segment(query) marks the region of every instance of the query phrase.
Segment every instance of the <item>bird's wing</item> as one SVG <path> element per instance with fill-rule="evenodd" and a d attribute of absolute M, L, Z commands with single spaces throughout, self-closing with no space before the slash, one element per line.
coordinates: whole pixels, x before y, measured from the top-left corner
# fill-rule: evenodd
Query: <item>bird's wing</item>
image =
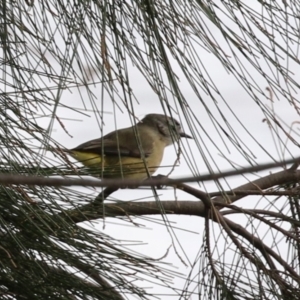
<path fill-rule="evenodd" d="M 109 156 L 126 156 L 139 158 L 142 156 L 139 150 L 138 144 L 137 144 L 135 136 L 133 138 L 131 133 L 131 136 L 118 135 L 122 138 L 118 139 L 115 134 L 109 134 L 101 138 L 89 141 L 80 145 L 70 150 L 73 151 L 95 153 L 102 155 L 103 154 Z M 147 158 L 151 154 L 152 150 L 152 146 L 151 149 L 147 144 L 147 147 L 143 147 L 145 153 L 144 154 Z"/>

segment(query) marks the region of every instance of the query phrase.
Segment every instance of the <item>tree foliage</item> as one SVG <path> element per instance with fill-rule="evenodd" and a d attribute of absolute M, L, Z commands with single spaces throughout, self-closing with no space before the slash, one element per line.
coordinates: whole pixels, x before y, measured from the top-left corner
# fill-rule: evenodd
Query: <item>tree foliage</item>
<path fill-rule="evenodd" d="M 295 1 L 212 1 L 60 1 L 1 1 L 2 24 L 0 33 L 1 53 L 1 104 L 0 149 L 1 160 L 0 243 L 0 291 L 2 299 L 124 299 L 130 294 L 142 299 L 151 299 L 154 295 L 134 283 L 139 280 L 168 288 L 174 297 L 184 299 L 196 297 L 203 299 L 299 299 L 299 186 L 298 157 L 294 158 L 292 149 L 298 149 L 297 134 L 292 124 L 287 124 L 276 115 L 273 103 L 279 99 L 298 116 L 299 81 L 292 70 L 299 68 L 299 3 Z M 138 78 L 132 69 L 145 79 L 166 114 L 180 113 L 188 126 L 209 173 L 203 177 L 187 148 L 179 149 L 186 155 L 194 180 L 215 180 L 216 191 L 212 193 L 184 182 L 165 179 L 146 183 L 154 187 L 151 201 L 103 203 L 120 185 L 113 182 L 99 197 L 74 189 L 75 182 L 62 181 L 54 183 L 56 177 L 91 175 L 89 170 L 74 165 L 59 149 L 60 145 L 53 138 L 54 123 L 70 135 L 66 122 L 68 113 L 78 115 L 93 114 L 102 132 L 104 104 L 110 101 L 114 110 L 127 111 L 133 124 L 138 100 L 135 93 Z M 132 217 L 154 214 L 165 216 L 169 214 L 192 215 L 204 220 L 203 243 L 183 287 L 176 287 L 169 282 L 181 276 L 162 262 L 128 249 L 132 242 L 117 240 L 89 226 L 89 222 L 96 219 L 122 217 L 134 225 Z M 266 146 L 244 126 L 242 117 L 235 113 L 233 105 L 220 91 L 218 85 L 210 75 L 214 68 L 206 64 L 204 57 L 211 57 L 221 69 L 232 75 L 256 105 L 268 126 L 278 148 L 279 158 L 275 158 Z M 252 168 L 251 172 L 262 170 L 249 144 L 250 139 L 281 169 L 255 180 L 249 180 L 234 189 L 225 189 L 220 179 L 228 178 L 210 155 L 214 148 L 226 159 L 226 149 L 232 149 Z M 194 197 L 197 201 L 158 201 L 156 183 L 169 185 Z M 220 142 L 216 142 L 194 109 L 190 99 L 197 99 L 202 111 L 218 133 Z M 258 207 L 248 208 L 234 202 L 244 198 L 257 202 Z M 82 102 L 79 109 L 71 98 L 66 102 L 63 97 L 77 92 Z M 239 175 L 250 171 L 237 167 L 228 157 L 227 162 Z M 230 217 L 238 214 L 246 217 L 243 226 Z M 88 186 L 99 185 L 79 179 L 79 184 Z M 189 94 L 182 88 L 181 81 L 187 83 Z M 242 128 L 244 133 L 240 135 L 236 127 Z M 289 164 L 284 163 L 287 155 L 290 159 Z M 67 114 L 61 118 L 60 112 Z"/>

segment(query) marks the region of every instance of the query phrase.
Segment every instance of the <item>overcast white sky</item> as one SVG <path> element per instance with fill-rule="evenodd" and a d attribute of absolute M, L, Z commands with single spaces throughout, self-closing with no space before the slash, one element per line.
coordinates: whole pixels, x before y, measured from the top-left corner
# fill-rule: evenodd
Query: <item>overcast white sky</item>
<path fill-rule="evenodd" d="M 160 216 L 154 217 L 136 218 L 135 222 L 143 226 L 137 227 L 127 221 L 105 218 L 105 228 L 103 228 L 103 219 L 93 223 L 94 227 L 117 239 L 142 241 L 144 245 L 137 245 L 133 249 L 155 258 L 161 258 L 166 254 L 169 246 L 175 244 L 176 252 L 172 246 L 163 261 L 173 264 L 175 271 L 180 272 L 185 276 L 191 271 L 191 265 L 195 263 L 203 238 L 204 219 L 187 216 L 168 216 L 167 217 L 173 227 L 173 231 L 167 230 Z M 260 163 L 272 161 L 270 155 L 275 159 L 291 158 L 287 152 L 284 158 L 277 147 L 267 123 L 262 121 L 265 117 L 260 108 L 240 85 L 232 74 L 228 74 L 218 60 L 211 54 L 195 44 L 204 65 L 210 76 L 229 106 L 252 136 L 257 140 L 266 151 L 261 148 L 242 127 L 228 109 L 219 96 L 217 105 L 225 116 L 237 135 L 241 136 L 245 144 L 253 154 L 253 161 Z M 205 154 L 201 154 L 194 140 L 182 140 L 185 157 L 194 158 L 194 165 L 200 174 L 205 174 L 209 172 L 208 168 L 204 161 L 204 156 L 212 164 L 212 168 L 217 171 L 216 165 L 222 171 L 230 169 L 230 164 L 225 160 L 227 159 L 240 166 L 249 166 L 248 162 L 224 136 L 228 149 L 223 144 L 204 107 L 192 91 L 178 66 L 174 62 L 173 67 L 180 79 L 180 87 L 190 107 L 203 127 L 204 131 L 197 125 L 194 130 L 199 133 L 199 141 Z M 57 114 L 60 117 L 72 138 L 65 132 L 57 121 L 52 131 L 52 137 L 65 147 L 70 148 L 77 146 L 81 143 L 101 136 L 101 132 L 94 112 L 87 112 L 81 115 L 73 111 L 59 108 Z M 149 113 L 163 113 L 160 101 L 136 68 L 130 65 L 129 72 L 133 91 L 139 102 L 134 105 L 135 115 L 140 118 Z M 125 107 L 120 103 L 121 111 L 106 95 L 104 106 L 105 111 L 103 133 L 105 134 L 117 128 L 132 126 Z M 298 116 L 292 106 L 284 99 L 275 99 L 273 103 L 261 96 L 261 101 L 271 108 L 272 104 L 277 115 L 290 126 L 292 122 L 298 121 Z M 151 190 L 143 189 L 135 190 L 121 190 L 113 194 L 113 198 L 124 201 L 148 197 L 149 201 L 153 198 Z M 161 200 L 192 200 L 199 201 L 187 194 L 169 188 L 158 192 Z M 65 90 L 62 96 L 62 102 L 70 106 L 84 108 L 79 93 L 74 89 L 72 94 Z M 259 175 L 245 175 L 228 179 L 229 186 L 222 181 L 223 189 L 233 188 Z M 192 172 L 186 161 L 182 156 L 180 163 L 172 174 L 172 177 L 191 176 Z M 203 93 L 201 97 L 220 123 L 225 124 L 209 95 Z M 175 147 L 169 147 L 165 152 L 162 166 L 172 165 L 176 158 Z M 211 24 L 207 24 L 222 46 L 224 51 L 230 55 L 230 50 L 216 28 Z M 214 182 L 206 182 L 192 185 L 208 191 L 218 191 Z M 92 89 L 97 98 L 95 102 L 100 111 L 103 103 L 100 88 L 97 86 Z M 266 81 L 258 76 L 249 65 L 249 71 L 255 78 L 261 89 L 265 89 L 267 85 Z M 299 79 L 299 66 L 290 62 L 289 67 L 294 74 L 295 80 Z M 244 207 L 253 207 L 256 203 L 253 197 L 250 204 L 248 199 L 237 202 Z M 152 287 L 148 292 L 171 293 L 161 287 Z M 173 284 L 179 289 L 184 288 L 185 280 L 176 279 Z M 289 151 L 297 156 L 298 148 L 289 141 Z M 241 224 L 246 220 L 235 214 L 232 219 Z M 188 133 L 192 132 L 181 114 L 184 129 Z M 156 173 L 167 174 L 170 168 L 160 168 Z M 232 263 L 232 253 L 227 249 L 226 259 Z M 173 297 L 159 296 L 163 299 L 179 299 L 178 294 Z M 223 245 L 222 240 L 218 240 L 218 246 L 221 252 Z M 212 230 L 211 237 L 212 246 L 216 238 Z M 265 61 L 260 59 L 262 67 L 267 69 Z M 81 92 L 84 99 L 86 92 L 82 87 Z M 48 127 L 47 121 L 41 121 L 44 127 Z M 195 275 L 200 270 L 198 265 L 194 270 Z M 150 283 L 146 282 L 141 284 L 150 288 Z M 91 110 L 91 105 L 88 100 L 85 104 Z M 216 143 L 219 149 L 214 146 L 208 137 Z M 199 299 L 196 295 L 189 299 Z M 94 195 L 98 194 L 100 190 L 95 190 Z M 215 235 L 219 234 L 216 228 Z M 294 126 L 297 131 L 299 126 Z M 264 238 L 267 243 L 269 238 Z"/>

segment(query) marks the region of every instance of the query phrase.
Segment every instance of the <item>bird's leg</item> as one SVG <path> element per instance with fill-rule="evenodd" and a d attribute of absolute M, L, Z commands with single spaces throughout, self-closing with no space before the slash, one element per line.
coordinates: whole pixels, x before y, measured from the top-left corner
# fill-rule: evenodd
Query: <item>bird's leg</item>
<path fill-rule="evenodd" d="M 150 179 L 153 179 L 158 180 L 162 179 L 166 179 L 169 177 L 161 174 L 157 174 L 159 175 L 151 176 Z M 157 187 L 155 188 L 159 189 L 163 189 L 167 186 L 165 185 L 159 184 L 155 186 Z"/>

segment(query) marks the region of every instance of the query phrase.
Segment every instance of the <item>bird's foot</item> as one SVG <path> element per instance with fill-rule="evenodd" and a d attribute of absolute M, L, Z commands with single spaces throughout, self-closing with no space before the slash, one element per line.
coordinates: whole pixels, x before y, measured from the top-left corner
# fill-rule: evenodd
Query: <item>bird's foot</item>
<path fill-rule="evenodd" d="M 168 179 L 168 176 L 163 175 L 161 174 L 157 174 L 159 175 L 151 176 L 150 179 L 159 180 L 164 179 Z M 161 184 L 157 184 L 156 187 L 158 189 L 163 189 L 167 186 L 162 184 Z"/>

